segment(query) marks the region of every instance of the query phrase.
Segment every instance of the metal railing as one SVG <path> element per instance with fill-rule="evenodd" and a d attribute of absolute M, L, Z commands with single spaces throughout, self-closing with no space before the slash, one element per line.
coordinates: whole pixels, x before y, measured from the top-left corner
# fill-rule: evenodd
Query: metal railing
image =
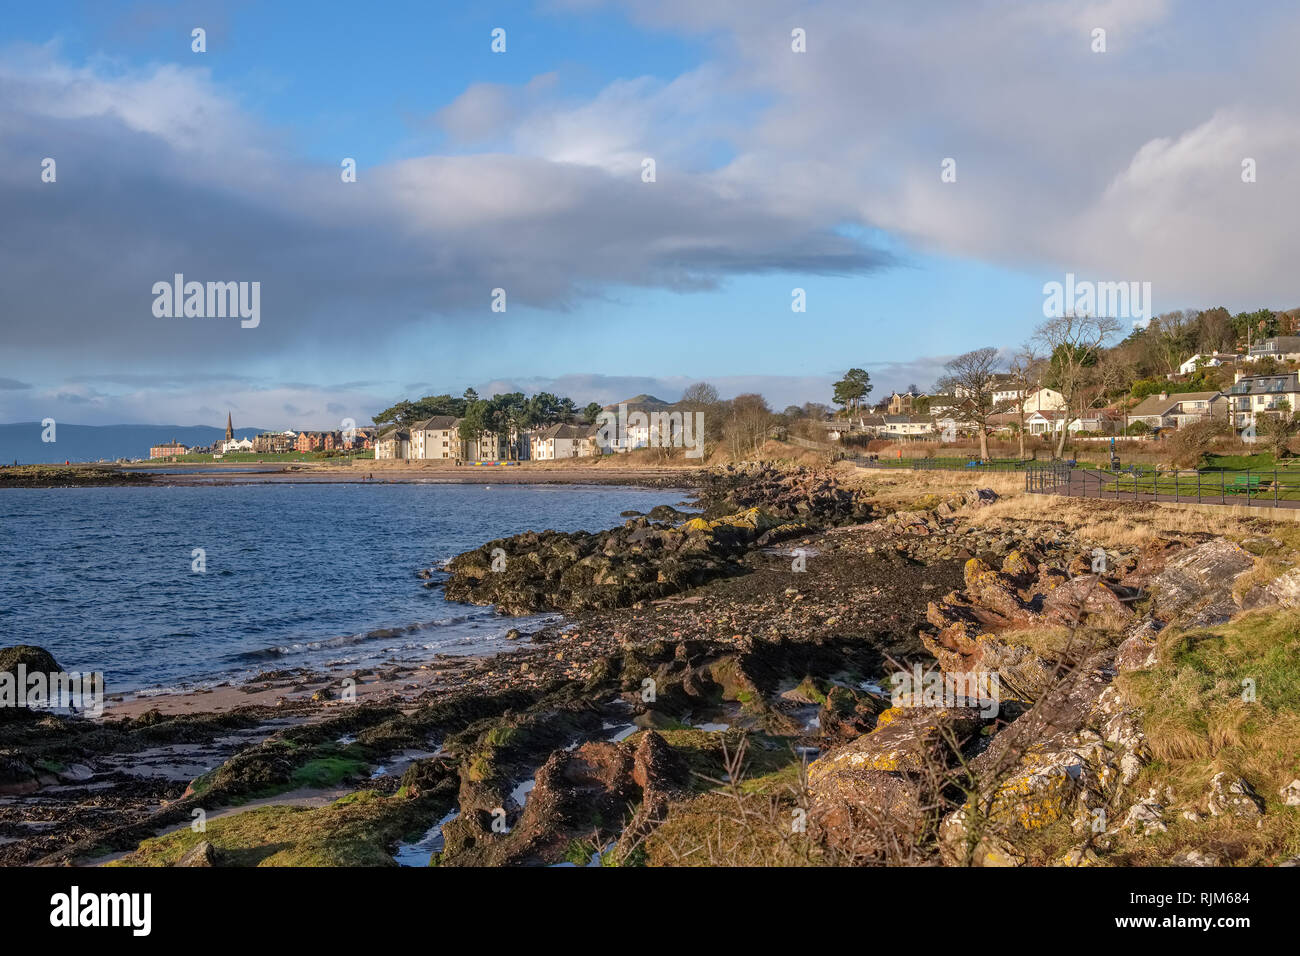
<path fill-rule="evenodd" d="M 1264 508 L 1300 508 L 1300 470 L 1273 469 L 1160 471 L 1133 467 L 1120 471 L 1079 469 L 1055 472 L 1052 466 L 1039 466 L 1030 469 L 1026 476 L 1026 492 L 1113 500 L 1177 502 L 1204 504 L 1240 505 Z"/>
<path fill-rule="evenodd" d="M 843 459 L 862 467 L 894 470 L 979 472 L 1000 471 L 1024 471 L 1034 465 L 1032 461 L 1011 459 L 997 460 L 958 459 L 952 458 L 873 458 L 866 456 L 845 455 Z"/>

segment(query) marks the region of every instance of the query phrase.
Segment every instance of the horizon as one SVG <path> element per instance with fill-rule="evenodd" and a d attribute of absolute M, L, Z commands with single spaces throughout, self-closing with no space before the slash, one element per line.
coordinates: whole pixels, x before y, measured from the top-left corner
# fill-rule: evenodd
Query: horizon
<path fill-rule="evenodd" d="M 602 404 L 645 391 L 671 398 L 700 380 L 728 395 L 758 391 L 776 408 L 829 399 L 831 383 L 850 367 L 867 369 L 879 393 L 937 379 L 948 358 L 987 345 L 1008 352 L 1032 334 L 1052 283 L 1130 284 L 1145 293 L 1138 317 L 1185 308 L 1294 308 L 1290 265 L 1300 248 L 1285 212 L 1299 201 L 1297 79 L 1285 66 L 1300 31 L 1300 11 L 1266 2 L 1247 17 L 1222 17 L 1206 2 L 939 4 L 921 21 L 903 4 L 724 2 L 715 5 L 564 0 L 433 11 L 411 2 L 348 18 L 299 2 L 260 8 L 215 2 L 101 8 L 68 0 L 12 10 L 0 30 L 0 193 L 11 237 L 0 260 L 5 351 L 0 360 L 0 420 L 137 422 L 162 405 L 191 422 L 223 415 L 324 430 L 421 394 L 544 390 Z M 203 287 L 189 315 L 187 281 Z"/>

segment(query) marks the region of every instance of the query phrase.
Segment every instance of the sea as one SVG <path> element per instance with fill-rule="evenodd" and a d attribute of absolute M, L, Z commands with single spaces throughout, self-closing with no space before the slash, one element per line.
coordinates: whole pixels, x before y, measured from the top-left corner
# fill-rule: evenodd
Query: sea
<path fill-rule="evenodd" d="M 620 523 L 620 512 L 682 502 L 685 490 L 569 485 L 412 484 L 284 484 L 264 483 L 0 490 L 0 645 L 36 644 L 51 652 L 66 671 L 103 672 L 107 691 L 147 693 L 206 686 L 272 669 L 423 661 L 440 654 L 483 654 L 508 649 L 507 632 L 560 620 L 557 615 L 507 618 L 488 608 L 451 603 L 417 575 L 492 539 L 532 530 L 600 530 Z"/>

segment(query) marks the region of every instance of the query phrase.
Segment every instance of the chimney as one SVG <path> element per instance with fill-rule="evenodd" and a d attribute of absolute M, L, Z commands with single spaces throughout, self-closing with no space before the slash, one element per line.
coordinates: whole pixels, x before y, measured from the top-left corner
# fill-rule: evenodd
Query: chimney
<path fill-rule="evenodd" d="M 1159 401 L 1166 401 L 1168 398 L 1168 393 L 1163 391 L 1159 395 Z"/>

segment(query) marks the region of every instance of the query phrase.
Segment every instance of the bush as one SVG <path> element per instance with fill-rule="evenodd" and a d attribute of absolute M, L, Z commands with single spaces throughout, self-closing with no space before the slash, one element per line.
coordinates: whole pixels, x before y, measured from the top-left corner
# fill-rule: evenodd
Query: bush
<path fill-rule="evenodd" d="M 1172 463 L 1178 467 L 1195 467 L 1199 465 L 1203 456 L 1212 449 L 1217 442 L 1231 433 L 1225 421 L 1218 420 L 1206 420 L 1189 424 L 1177 430 L 1170 441 L 1169 450 Z"/>

